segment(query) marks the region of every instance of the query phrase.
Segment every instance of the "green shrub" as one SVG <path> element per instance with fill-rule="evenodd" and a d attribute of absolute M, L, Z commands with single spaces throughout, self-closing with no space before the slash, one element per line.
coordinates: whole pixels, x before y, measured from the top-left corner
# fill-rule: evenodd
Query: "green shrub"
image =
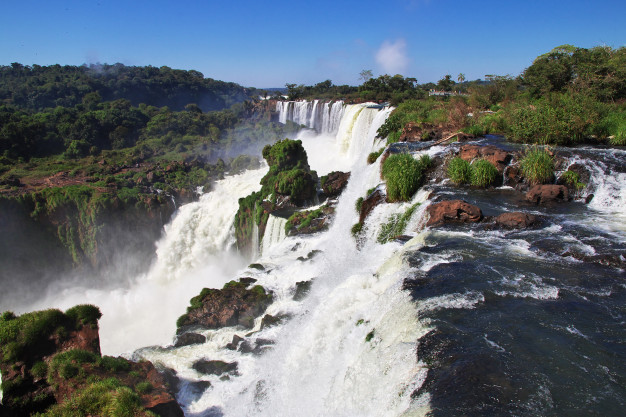
<path fill-rule="evenodd" d="M 354 224 L 351 229 L 351 233 L 353 237 L 357 237 L 361 232 L 363 227 L 363 223 L 359 223 L 361 222 Z"/>
<path fill-rule="evenodd" d="M 578 173 L 568 170 L 561 175 L 559 179 L 560 181 L 569 187 L 574 189 L 577 195 L 579 191 L 583 189 L 587 185 L 580 181 L 580 177 Z"/>
<path fill-rule="evenodd" d="M 364 199 L 363 197 L 360 197 L 356 200 L 355 205 L 355 210 L 358 212 L 356 213 L 360 213 Z"/>
<path fill-rule="evenodd" d="M 475 160 L 471 165 L 471 185 L 479 187 L 486 187 L 490 186 L 494 184 L 498 174 L 497 168 L 491 163 L 483 159 Z"/>
<path fill-rule="evenodd" d="M 48 366 L 45 362 L 41 361 L 37 361 L 32 367 L 30 371 L 31 375 L 36 378 L 40 379 L 46 377 L 48 372 Z"/>
<path fill-rule="evenodd" d="M 66 315 L 75 321 L 77 327 L 81 325 L 97 325 L 98 321 L 102 315 L 98 307 L 91 305 L 78 305 L 68 309 L 65 313 Z"/>
<path fill-rule="evenodd" d="M 554 164 L 552 156 L 546 151 L 540 148 L 532 148 L 527 150 L 520 162 L 521 170 L 526 179 L 532 184 L 542 184 L 550 182 L 554 176 Z"/>
<path fill-rule="evenodd" d="M 368 155 L 367 162 L 368 164 L 372 164 L 375 163 L 379 156 L 381 155 L 385 148 L 381 148 L 377 151 L 372 152 Z"/>
<path fill-rule="evenodd" d="M 448 176 L 454 183 L 459 184 L 466 184 L 470 183 L 471 179 L 471 167 L 469 162 L 459 157 L 456 157 L 449 161 L 448 168 Z"/>
<path fill-rule="evenodd" d="M 421 163 L 416 160 L 409 154 L 395 154 L 387 158 L 383 164 L 382 173 L 387 182 L 387 199 L 390 202 L 403 201 L 409 201 L 422 184 L 424 167 Z"/>
<path fill-rule="evenodd" d="M 416 203 L 410 207 L 402 214 L 393 214 L 388 221 L 382 225 L 381 230 L 377 238 L 377 241 L 382 244 L 386 243 L 398 236 L 403 234 L 407 224 L 417 208 L 421 203 Z"/>
<path fill-rule="evenodd" d="M 120 357 L 102 356 L 98 361 L 98 365 L 106 370 L 110 372 L 124 372 L 130 370 L 130 363 L 127 359 Z"/>
<path fill-rule="evenodd" d="M 144 394 L 148 393 L 152 391 L 153 387 L 151 383 L 147 381 L 143 381 L 138 383 L 137 383 L 135 387 L 135 391 L 140 394 Z"/>

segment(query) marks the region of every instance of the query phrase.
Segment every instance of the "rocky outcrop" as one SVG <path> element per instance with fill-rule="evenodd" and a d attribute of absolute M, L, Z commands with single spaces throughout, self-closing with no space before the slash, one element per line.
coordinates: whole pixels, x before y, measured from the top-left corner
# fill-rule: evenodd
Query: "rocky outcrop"
<path fill-rule="evenodd" d="M 207 375 L 214 375 L 233 374 L 237 374 L 238 365 L 237 362 L 227 362 L 216 360 L 208 360 L 202 359 L 193 363 L 192 368 L 198 372 Z"/>
<path fill-rule="evenodd" d="M 193 333 L 189 332 L 190 333 L 184 333 L 177 336 L 175 342 L 174 347 L 179 347 L 188 346 L 196 344 L 201 344 L 206 342 L 206 337 L 197 333 Z"/>
<path fill-rule="evenodd" d="M 123 358 L 101 357 L 97 322 L 101 315 L 96 306 L 82 305 L 71 308 L 64 313 L 54 309 L 29 313 L 18 317 L 7 311 L 0 318 L 0 369 L 2 373 L 3 399 L 3 411 L 12 416 L 26 416 L 40 412 L 45 412 L 52 406 L 61 414 L 66 415 L 71 407 L 71 413 L 78 415 L 85 412 L 75 399 L 87 396 L 97 404 L 91 413 L 100 414 L 105 408 L 114 406 L 116 396 L 122 392 L 133 399 L 132 415 L 145 416 L 149 410 L 161 416 L 182 417 L 183 413 L 165 379 L 149 361 L 133 362 Z"/>
<path fill-rule="evenodd" d="M 482 211 L 476 206 L 470 204 L 462 200 L 449 200 L 433 204 L 427 208 L 427 212 L 429 215 L 429 219 L 426 226 L 437 226 L 449 223 L 467 223 L 478 222 L 483 219 Z"/>
<path fill-rule="evenodd" d="M 508 212 L 500 215 L 495 218 L 495 223 L 499 226 L 504 228 L 517 229 L 526 228 L 534 225 L 538 223 L 538 220 L 536 216 L 527 213 L 517 212 Z"/>
<path fill-rule="evenodd" d="M 536 185 L 530 188 L 530 189 L 526 194 L 526 200 L 534 204 L 540 205 L 541 204 L 547 204 L 568 201 L 569 195 L 567 187 L 563 185 L 548 184 L 546 185 Z"/>
<path fill-rule="evenodd" d="M 316 210 L 312 210 L 296 212 L 291 216 L 289 218 L 286 225 L 286 231 L 289 236 L 311 234 L 319 232 L 327 229 L 335 212 L 335 208 L 333 206 L 325 205 Z"/>
<path fill-rule="evenodd" d="M 492 145 L 483 146 L 475 145 L 464 145 L 460 148 L 459 157 L 471 163 L 474 159 L 484 159 L 493 164 L 501 175 L 504 172 L 505 168 L 512 160 L 512 154 L 497 147 Z"/>
<path fill-rule="evenodd" d="M 367 217 L 374 209 L 378 205 L 385 202 L 385 196 L 381 190 L 377 189 L 369 195 L 364 199 L 362 203 L 361 208 L 359 215 L 359 223 L 363 223 Z"/>
<path fill-rule="evenodd" d="M 333 171 L 327 175 L 321 177 L 321 184 L 322 190 L 325 196 L 330 198 L 335 197 L 342 193 L 346 186 L 350 177 L 350 172 Z"/>
<path fill-rule="evenodd" d="M 252 328 L 254 324 L 254 319 L 260 316 L 272 301 L 272 294 L 266 292 L 264 288 L 258 285 L 248 289 L 246 284 L 240 282 L 232 281 L 225 285 L 223 289 L 203 289 L 201 294 L 191 299 L 191 305 L 186 313 L 178 319 L 179 333 L 184 333 L 185 329 L 195 326 L 210 329 L 232 326 L 241 326 L 247 328 Z"/>

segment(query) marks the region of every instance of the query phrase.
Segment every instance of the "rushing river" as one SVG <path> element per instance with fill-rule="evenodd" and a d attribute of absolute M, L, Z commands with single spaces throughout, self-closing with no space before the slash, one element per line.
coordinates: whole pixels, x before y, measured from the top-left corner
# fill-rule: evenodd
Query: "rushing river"
<path fill-rule="evenodd" d="M 408 203 L 379 204 L 367 218 L 358 246 L 349 230 L 359 219 L 353 205 L 367 190 L 381 185 L 378 163 L 366 165 L 367 154 L 385 145 L 375 134 L 391 110 L 374 106 L 316 102 L 278 103 L 280 121 L 292 120 L 310 127 L 300 134 L 312 167 L 320 176 L 337 169 L 353 173 L 336 206 L 336 215 L 328 231 L 309 236 L 285 237 L 283 219 L 272 217 L 255 259 L 244 261 L 232 252 L 232 223 L 238 198 L 260 188 L 259 181 L 267 168 L 224 179 L 198 202 L 181 207 L 157 247 L 157 260 L 151 270 L 117 291 L 73 290 L 56 295 L 55 302 L 43 301 L 42 306 L 91 302 L 102 307 L 101 337 L 104 353 L 134 355 L 175 371 L 180 381 L 179 400 L 188 416 L 413 416 L 429 414 L 433 416 L 622 416 L 626 400 L 626 275 L 624 271 L 626 243 L 626 151 L 587 148 L 555 149 L 565 165 L 582 164 L 591 175 L 577 200 L 548 207 L 527 204 L 520 193 L 508 187 L 486 190 L 453 187 L 446 182 L 428 183 Z M 178 348 L 170 347 L 176 318 L 202 286 L 220 288 L 227 280 L 250 276 L 275 295 L 266 313 L 284 318 L 279 324 L 261 329 L 260 318 L 252 331 L 235 328 L 201 331 L 207 342 Z M 487 217 L 510 211 L 523 211 L 539 216 L 541 225 L 524 230 L 503 230 L 480 224 L 424 228 L 427 206 L 441 199 L 462 199 L 479 206 Z M 408 224 L 404 239 L 383 244 L 376 241 L 384 222 L 419 202 Z M 228 376 L 204 375 L 191 367 L 199 359 L 237 362 L 237 372 Z M 235 334 L 257 348 L 253 354 L 225 348 Z M 414 155 L 447 156 L 461 145 L 415 150 Z M 311 290 L 305 298 L 293 298 L 298 283 L 311 281 Z M 511 149 L 516 147 L 495 136 L 475 141 Z M 244 266 L 251 262 L 263 264 L 264 270 Z"/>

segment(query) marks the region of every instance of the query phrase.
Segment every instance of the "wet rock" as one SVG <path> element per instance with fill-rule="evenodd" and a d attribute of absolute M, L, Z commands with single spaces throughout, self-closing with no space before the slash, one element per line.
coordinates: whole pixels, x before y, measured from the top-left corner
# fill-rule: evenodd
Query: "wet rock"
<path fill-rule="evenodd" d="M 237 350 L 238 347 L 241 342 L 245 340 L 241 337 L 237 335 L 234 335 L 232 341 L 225 346 L 227 348 L 225 349 L 233 350 Z"/>
<path fill-rule="evenodd" d="M 238 349 L 240 352 L 245 354 L 250 353 L 257 356 L 262 354 L 262 353 L 273 345 L 274 345 L 274 341 L 267 339 L 258 338 L 253 342 L 247 340 L 242 343 Z"/>
<path fill-rule="evenodd" d="M 301 281 L 296 283 L 296 289 L 293 298 L 294 301 L 300 301 L 304 299 L 308 294 L 311 288 L 312 282 L 313 281 Z"/>
<path fill-rule="evenodd" d="M 320 250 L 313 250 L 309 252 L 306 257 L 301 257 L 303 256 L 298 257 L 297 260 L 303 262 L 311 260 L 320 253 L 322 253 L 322 251 Z"/>
<path fill-rule="evenodd" d="M 435 226 L 447 223 L 463 223 L 478 222 L 483 218 L 482 211 L 476 206 L 470 204 L 462 200 L 448 200 L 433 204 L 426 209 L 430 217 L 426 225 L 427 226 Z"/>
<path fill-rule="evenodd" d="M 222 375 L 228 373 L 233 374 L 237 374 L 238 365 L 237 362 L 227 362 L 216 360 L 208 360 L 202 359 L 193 363 L 192 368 L 198 372 L 207 375 Z"/>
<path fill-rule="evenodd" d="M 251 277 L 242 277 L 238 279 L 240 283 L 242 283 L 246 285 L 250 285 L 258 281 L 255 279 Z"/>
<path fill-rule="evenodd" d="M 492 145 L 483 146 L 475 145 L 463 145 L 459 152 L 459 157 L 471 163 L 474 159 L 485 159 L 495 166 L 500 174 L 504 173 L 505 168 L 512 161 L 512 156 L 510 153 Z"/>
<path fill-rule="evenodd" d="M 589 204 L 593 199 L 594 198 L 594 194 L 592 193 L 587 196 L 585 200 L 585 204 Z"/>
<path fill-rule="evenodd" d="M 537 205 L 542 204 L 546 204 L 558 202 L 568 201 L 569 196 L 567 187 L 560 185 L 549 184 L 547 185 L 536 185 L 530 188 L 526 195 L 526 200 Z"/>
<path fill-rule="evenodd" d="M 517 229 L 530 227 L 538 222 L 538 220 L 536 216 L 527 213 L 517 212 L 508 212 L 500 215 L 495 218 L 495 221 L 498 226 L 506 228 L 515 228 Z"/>
<path fill-rule="evenodd" d="M 348 172 L 334 171 L 321 178 L 321 183 L 322 189 L 324 193 L 327 197 L 334 197 L 339 195 L 345 188 L 347 184 L 350 177 L 350 173 Z"/>
<path fill-rule="evenodd" d="M 196 381 L 189 383 L 190 392 L 195 396 L 199 396 L 201 395 L 212 386 L 211 382 L 209 381 Z"/>
<path fill-rule="evenodd" d="M 280 323 L 289 317 L 289 315 L 285 314 L 278 315 L 274 316 L 275 315 L 266 314 L 262 319 L 261 323 L 261 327 L 260 329 L 262 330 L 267 327 L 271 327 L 276 325 Z"/>
<path fill-rule="evenodd" d="M 197 344 L 201 344 L 206 342 L 206 337 L 202 335 L 195 333 L 184 333 L 176 337 L 176 341 L 174 345 L 176 347 L 180 347 L 192 345 Z"/>
<path fill-rule="evenodd" d="M 177 323 L 180 332 L 191 326 L 199 326 L 211 329 L 237 325 L 249 328 L 253 327 L 255 318 L 261 315 L 272 301 L 272 294 L 266 292 L 264 288 L 258 285 L 248 289 L 246 283 L 231 281 L 225 285 L 222 290 L 212 289 L 203 289 L 201 294 L 191 299 L 191 306 L 186 314 L 180 317 Z"/>
<path fill-rule="evenodd" d="M 367 217 L 375 207 L 385 201 L 385 197 L 381 190 L 377 189 L 366 198 L 362 203 L 360 212 L 359 223 L 363 223 Z"/>
<path fill-rule="evenodd" d="M 263 271 L 265 270 L 265 267 L 261 264 L 258 263 L 254 263 L 249 265 L 249 268 L 254 269 L 260 270 Z"/>

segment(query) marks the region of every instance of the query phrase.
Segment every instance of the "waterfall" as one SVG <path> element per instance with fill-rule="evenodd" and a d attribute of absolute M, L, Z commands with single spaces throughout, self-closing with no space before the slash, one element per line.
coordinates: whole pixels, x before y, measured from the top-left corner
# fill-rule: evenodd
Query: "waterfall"
<path fill-rule="evenodd" d="M 263 238 L 261 246 L 261 254 L 266 254 L 271 247 L 279 243 L 285 239 L 286 235 L 285 230 L 285 226 L 287 222 L 287 219 L 272 215 L 270 215 L 268 219 Z"/>
<path fill-rule="evenodd" d="M 165 228 L 163 236 L 156 245 L 157 259 L 147 273 L 137 277 L 129 277 L 128 287 L 114 289 L 86 288 L 79 282 L 58 293 L 51 294 L 26 310 L 37 310 L 53 307 L 66 309 L 77 304 L 89 303 L 99 306 L 103 314 L 99 323 L 102 354 L 115 355 L 127 353 L 144 346 L 169 344 L 176 330 L 175 319 L 184 312 L 190 298 L 198 294 L 203 287 L 221 288 L 247 262 L 230 249 L 234 243 L 233 226 L 234 215 L 238 208 L 238 199 L 260 188 L 259 179 L 268 171 L 266 166 L 260 169 L 248 171 L 216 182 L 211 192 L 203 195 L 199 201 L 186 204 L 179 208 L 175 216 Z"/>
<path fill-rule="evenodd" d="M 260 319 L 251 333 L 234 327 L 205 332 L 208 340 L 204 344 L 166 351 L 146 349 L 141 352 L 142 357 L 175 369 L 185 382 L 178 397 L 188 414 L 285 416 L 298 415 L 393 416 L 426 409 L 411 398 L 411 393 L 422 384 L 425 374 L 415 355 L 416 342 L 428 329 L 418 323 L 416 306 L 401 288 L 406 268 L 395 244 L 381 245 L 372 240 L 358 251 L 349 228 L 358 218 L 353 202 L 380 181 L 378 167 L 366 164 L 366 157 L 375 145 L 377 130 L 389 114 L 389 110 L 372 109 L 365 105 L 341 105 L 343 117 L 339 122 L 327 120 L 338 106 L 334 104 L 323 113 L 321 125 L 334 127 L 333 135 L 310 135 L 302 137 L 311 168 L 320 172 L 330 169 L 328 160 L 341 161 L 353 174 L 336 207 L 335 219 L 327 232 L 309 236 L 284 237 L 284 220 L 270 215 L 263 241 L 261 256 L 255 261 L 266 266 L 266 272 L 248 268 L 243 272 L 274 293 L 275 300 L 266 313 L 292 317 L 283 324 L 260 330 Z M 224 382 L 217 377 L 198 374 L 192 367 L 194 361 L 201 358 L 238 363 L 238 376 Z M 250 341 L 269 339 L 274 342 L 273 348 L 260 357 L 223 349 L 235 335 L 248 337 Z M 313 284 L 309 296 L 299 303 L 291 299 L 296 282 L 311 280 Z M 210 381 L 212 386 L 198 397 L 190 383 L 198 380 Z M 310 104 L 289 103 L 281 108 L 290 114 L 301 116 L 300 110 Z M 400 204 L 385 205 L 384 215 L 406 208 Z M 367 226 L 373 230 L 378 226 L 374 220 Z"/>
<path fill-rule="evenodd" d="M 318 100 L 312 102 L 306 101 L 278 101 L 276 107 L 279 117 L 279 122 L 284 124 L 289 120 L 315 130 L 317 133 L 326 134 L 336 134 L 339 128 L 343 115 L 346 106 L 343 101 L 335 101 L 331 103 Z"/>

